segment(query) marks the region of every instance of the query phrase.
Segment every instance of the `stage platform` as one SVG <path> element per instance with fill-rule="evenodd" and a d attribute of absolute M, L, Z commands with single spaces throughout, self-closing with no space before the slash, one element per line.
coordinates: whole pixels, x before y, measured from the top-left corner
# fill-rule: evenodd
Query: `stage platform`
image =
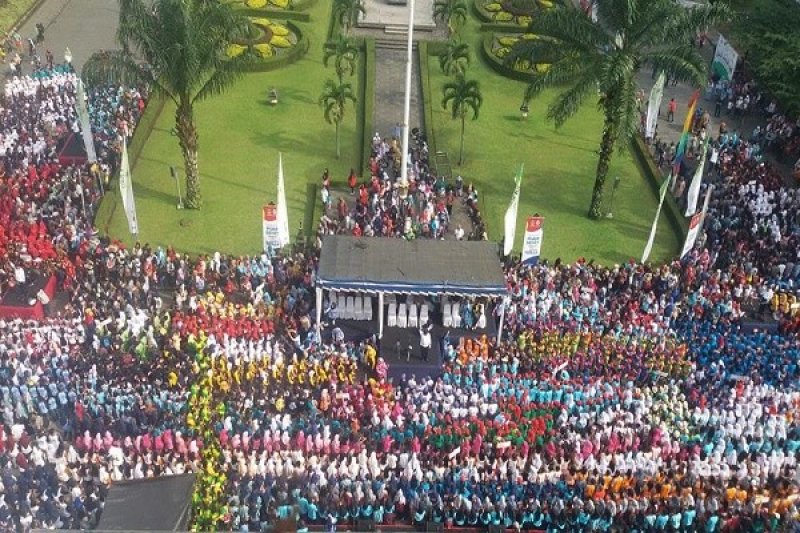
<path fill-rule="evenodd" d="M 387 0 L 364 0 L 365 13 L 359 21 L 358 28 L 382 29 L 386 34 L 407 35 L 408 17 L 408 5 L 403 5 Z M 415 0 L 415 21 L 414 28 L 415 32 L 431 32 L 437 27 L 433 17 L 433 0 Z"/>
<path fill-rule="evenodd" d="M 45 310 L 43 304 L 36 299 L 37 293 L 43 289 L 51 301 L 55 297 L 56 285 L 56 276 L 45 276 L 32 271 L 27 274 L 28 282 L 23 286 L 17 286 L 10 289 L 0 298 L 0 318 L 15 318 L 41 320 L 45 317 Z M 34 304 L 29 304 L 33 298 Z"/>

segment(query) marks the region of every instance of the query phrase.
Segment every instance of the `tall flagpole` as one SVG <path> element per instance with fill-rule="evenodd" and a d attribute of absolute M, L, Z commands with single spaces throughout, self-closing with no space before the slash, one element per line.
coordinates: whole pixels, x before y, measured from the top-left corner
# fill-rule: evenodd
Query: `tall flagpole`
<path fill-rule="evenodd" d="M 406 185 L 408 181 L 409 133 L 410 108 L 413 56 L 413 35 L 415 4 L 415 0 L 409 0 L 409 18 L 408 29 L 407 52 L 405 90 L 403 127 L 402 134 L 401 180 L 400 183 Z"/>

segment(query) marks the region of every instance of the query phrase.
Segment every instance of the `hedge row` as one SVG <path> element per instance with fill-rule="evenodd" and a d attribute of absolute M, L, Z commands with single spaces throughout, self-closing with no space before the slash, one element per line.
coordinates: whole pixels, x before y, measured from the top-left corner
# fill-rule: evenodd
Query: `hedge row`
<path fill-rule="evenodd" d="M 426 135 L 430 154 L 435 154 L 437 150 L 434 130 L 433 111 L 432 105 L 434 101 L 430 79 L 430 64 L 429 59 L 431 55 L 436 55 L 435 50 L 443 44 L 423 41 L 419 41 L 418 44 L 419 68 L 421 85 L 421 94 L 423 105 L 423 125 Z"/>
<path fill-rule="evenodd" d="M 365 37 L 362 49 L 361 79 L 362 97 L 360 104 L 357 104 L 360 115 L 357 125 L 357 134 L 361 141 L 360 167 L 357 171 L 359 175 L 364 176 L 365 172 L 369 172 L 369 160 L 371 153 L 371 147 L 375 100 L 376 66 L 376 60 L 375 39 Z"/>
<path fill-rule="evenodd" d="M 645 178 L 656 196 L 659 194 L 659 189 L 664 180 L 664 175 L 655 163 L 651 155 L 648 147 L 644 142 L 640 135 L 636 135 L 631 144 L 631 150 Z M 664 211 L 675 233 L 683 239 L 688 231 L 688 221 L 685 217 L 684 214 L 671 194 L 667 194 L 664 203 Z"/>
<path fill-rule="evenodd" d="M 267 8 L 260 9 L 244 7 L 236 10 L 246 16 L 257 17 L 264 17 L 269 19 L 282 20 L 292 20 L 300 22 L 306 22 L 310 21 L 310 14 L 303 12 L 285 10 L 265 9 Z"/>

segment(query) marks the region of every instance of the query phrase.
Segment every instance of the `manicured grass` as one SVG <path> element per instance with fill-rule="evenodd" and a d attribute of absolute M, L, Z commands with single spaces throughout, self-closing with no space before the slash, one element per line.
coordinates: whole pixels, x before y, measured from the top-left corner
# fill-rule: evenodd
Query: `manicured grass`
<path fill-rule="evenodd" d="M 327 166 L 335 180 L 344 181 L 351 167 L 357 167 L 360 153 L 356 124 L 356 106 L 349 106 L 341 128 L 342 158 L 335 159 L 334 127 L 325 122 L 318 100 L 325 79 L 336 74 L 322 65 L 322 44 L 327 30 L 330 6 L 329 2 L 318 2 L 310 8 L 311 22 L 298 24 L 311 41 L 308 54 L 298 62 L 271 72 L 248 74 L 226 93 L 200 104 L 196 109 L 200 139 L 200 166 L 203 207 L 200 211 L 176 210 L 175 184 L 169 173 L 169 165 L 183 169 L 176 137 L 169 133 L 174 126 L 174 105 L 166 105 L 132 173 L 140 228 L 139 240 L 155 246 L 174 245 L 178 250 L 197 253 L 220 251 L 237 254 L 251 254 L 261 250 L 261 206 L 276 199 L 278 153 L 282 151 L 291 234 L 293 239 L 304 216 L 307 182 L 317 182 Z M 108 227 L 109 234 L 128 243 L 132 242 L 121 205 L 114 208 Z M 267 91 L 274 86 L 279 91 L 280 103 L 273 107 L 266 102 Z M 103 229 L 103 219 L 113 207 L 110 201 L 98 216 L 98 225 Z M 359 95 L 359 75 L 350 79 Z"/>
<path fill-rule="evenodd" d="M 528 120 L 522 122 L 519 110 L 524 84 L 499 75 L 480 59 L 478 35 L 475 22 L 471 20 L 466 34 L 473 45 L 473 60 L 467 76 L 480 81 L 484 101 L 477 121 L 468 121 L 466 128 L 464 166 L 457 168 L 460 122 L 451 120 L 450 112 L 441 107 L 441 88 L 446 79 L 439 70 L 437 61 L 429 61 L 433 112 L 433 131 L 436 149 L 448 152 L 454 173 L 461 173 L 467 183 L 473 183 L 483 198 L 483 212 L 488 224 L 490 240 L 498 240 L 504 235 L 503 218 L 511 197 L 514 177 L 521 162 L 525 167 L 521 193 L 515 250 L 521 250 L 526 216 L 538 213 L 545 217 L 542 255 L 550 259 L 560 258 L 570 262 L 581 256 L 606 265 L 633 259 L 639 260 L 647 239 L 657 203 L 657 198 L 627 149 L 614 155 L 607 188 L 609 196 L 615 176 L 620 176 L 621 182 L 614 199 L 613 220 L 590 221 L 586 216 L 592 193 L 602 121 L 602 117 L 590 103 L 558 131 L 545 118 L 547 103 L 557 94 L 550 90 L 531 103 Z M 662 213 L 651 261 L 667 261 L 679 251 L 678 237 Z"/>
<path fill-rule="evenodd" d="M 0 8 L 0 29 L 4 34 L 9 31 L 25 12 L 32 7 L 36 0 L 7 0 Z M 23 35 L 22 37 L 26 38 L 30 36 Z"/>

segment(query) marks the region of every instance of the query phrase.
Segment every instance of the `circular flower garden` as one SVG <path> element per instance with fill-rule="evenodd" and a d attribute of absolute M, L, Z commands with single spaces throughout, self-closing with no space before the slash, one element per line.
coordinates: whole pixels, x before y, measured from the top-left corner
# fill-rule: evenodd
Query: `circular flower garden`
<path fill-rule="evenodd" d="M 228 57 L 236 57 L 250 50 L 262 58 L 271 58 L 283 54 L 296 45 L 299 37 L 288 26 L 275 22 L 263 17 L 248 17 L 251 22 L 248 35 L 228 46 L 227 53 Z"/>
<path fill-rule="evenodd" d="M 273 9 L 291 9 L 292 6 L 290 0 L 245 0 L 244 5 L 249 8 L 254 9 L 270 8 Z"/>
<path fill-rule="evenodd" d="M 528 26 L 532 21 L 534 16 L 543 9 L 550 9 L 557 3 L 553 0 L 475 0 L 478 11 L 488 20 L 496 22 L 504 22 L 517 24 L 521 26 Z"/>
<path fill-rule="evenodd" d="M 505 62 L 506 58 L 515 44 L 522 39 L 535 40 L 539 38 L 538 36 L 530 33 L 520 34 L 511 34 L 504 33 L 500 34 L 491 34 L 485 38 L 491 40 L 487 48 L 491 55 L 498 59 L 501 63 Z M 518 59 L 511 67 L 516 71 L 525 74 L 541 74 L 546 72 L 551 67 L 548 62 L 535 63 L 525 59 Z"/>

